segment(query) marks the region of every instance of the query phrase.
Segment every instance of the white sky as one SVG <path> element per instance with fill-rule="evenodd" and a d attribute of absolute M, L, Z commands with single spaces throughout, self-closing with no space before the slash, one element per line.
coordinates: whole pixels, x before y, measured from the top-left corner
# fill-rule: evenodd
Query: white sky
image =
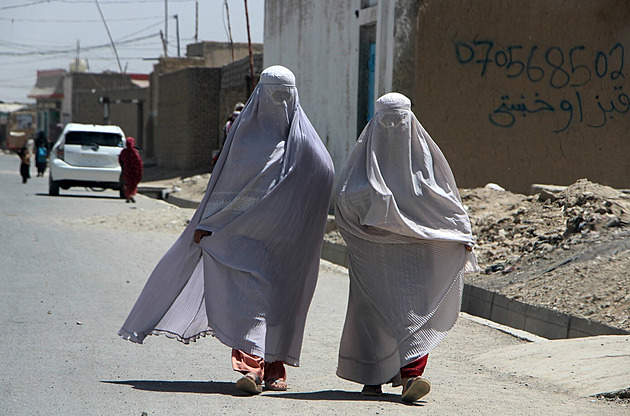
<path fill-rule="evenodd" d="M 87 59 L 90 72 L 119 71 L 118 64 L 95 0 L 0 0 L 0 101 L 11 102 L 34 102 L 26 97 L 36 81 L 37 70 L 56 69 L 67 69 L 77 52 L 77 40 L 80 41 L 80 58 Z M 165 19 L 165 2 L 168 9 L 168 20 L 169 56 L 177 56 L 176 20 L 172 17 L 178 14 L 181 51 L 181 56 L 185 56 L 187 44 L 194 42 L 195 30 L 195 0 L 97 0 L 116 46 L 122 68 L 131 73 L 150 73 L 155 62 L 144 58 L 156 58 L 163 55 L 163 49 L 159 34 L 160 30 L 164 31 Z M 198 41 L 228 41 L 224 0 L 197 0 L 199 13 L 198 24 Z M 247 32 L 243 0 L 228 0 L 232 37 L 235 42 L 247 42 Z M 248 7 L 252 43 L 263 43 L 264 0 L 248 0 Z"/>

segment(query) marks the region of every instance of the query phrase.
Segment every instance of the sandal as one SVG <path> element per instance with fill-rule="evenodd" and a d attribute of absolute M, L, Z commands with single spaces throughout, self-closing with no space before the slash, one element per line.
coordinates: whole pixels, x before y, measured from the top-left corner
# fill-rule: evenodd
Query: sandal
<path fill-rule="evenodd" d="M 250 372 L 241 378 L 236 382 L 236 388 L 251 395 L 261 394 L 262 390 L 262 382 L 260 378 L 254 373 Z"/>
<path fill-rule="evenodd" d="M 402 401 L 409 403 L 412 403 L 429 393 L 431 386 L 430 382 L 426 379 L 420 376 L 411 378 L 403 379 L 403 384 Z"/>
<path fill-rule="evenodd" d="M 276 391 L 285 391 L 289 388 L 285 380 L 278 378 L 272 378 L 265 381 L 265 387 L 267 390 Z"/>
<path fill-rule="evenodd" d="M 382 394 L 382 389 L 381 385 L 364 385 L 364 386 L 361 392 L 361 395 L 368 396 L 381 396 Z"/>

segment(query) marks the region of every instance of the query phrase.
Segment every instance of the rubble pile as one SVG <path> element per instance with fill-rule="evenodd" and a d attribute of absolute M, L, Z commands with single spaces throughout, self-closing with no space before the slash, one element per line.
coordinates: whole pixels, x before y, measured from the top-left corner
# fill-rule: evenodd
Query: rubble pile
<path fill-rule="evenodd" d="M 582 179 L 567 187 L 543 187 L 534 195 L 520 195 L 487 187 L 462 191 L 462 198 L 470 215 L 481 272 L 466 278 L 470 283 L 491 289 L 515 299 L 593 320 L 630 331 L 630 274 L 626 272 L 630 267 L 630 196 L 618 190 Z"/>
<path fill-rule="evenodd" d="M 544 255 L 557 247 L 567 248 L 571 245 L 579 244 L 602 233 L 609 232 L 630 225 L 630 196 L 612 188 L 581 179 L 572 185 L 563 189 L 556 187 L 543 188 L 540 193 L 532 195 L 524 195 L 498 190 L 491 187 L 462 190 L 462 199 L 468 210 L 476 240 L 476 251 L 485 273 L 510 272 L 516 269 L 514 265 L 526 255 Z"/>

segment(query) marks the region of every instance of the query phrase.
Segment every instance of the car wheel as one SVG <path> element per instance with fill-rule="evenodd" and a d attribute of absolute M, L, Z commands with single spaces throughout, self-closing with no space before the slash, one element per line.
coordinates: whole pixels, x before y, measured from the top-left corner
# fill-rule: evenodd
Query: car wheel
<path fill-rule="evenodd" d="M 55 181 L 52 180 L 52 177 L 49 173 L 49 195 L 52 196 L 59 196 L 59 188 L 60 190 L 59 182 Z"/>

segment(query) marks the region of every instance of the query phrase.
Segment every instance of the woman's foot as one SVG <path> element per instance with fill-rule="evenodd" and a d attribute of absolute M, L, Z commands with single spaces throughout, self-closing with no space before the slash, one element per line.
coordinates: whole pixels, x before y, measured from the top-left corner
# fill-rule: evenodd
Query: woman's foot
<path fill-rule="evenodd" d="M 365 396 L 381 396 L 382 394 L 382 389 L 381 385 L 364 385 L 361 394 Z"/>
<path fill-rule="evenodd" d="M 272 378 L 265 381 L 265 387 L 267 390 L 276 391 L 285 391 L 289 388 L 285 380 L 277 378 L 275 379 Z"/>
<path fill-rule="evenodd" d="M 132 203 L 135 203 L 136 201 L 134 197 L 131 197 L 130 199 Z"/>
<path fill-rule="evenodd" d="M 402 379 L 403 390 L 402 393 L 402 401 L 409 403 L 412 403 L 429 393 L 431 386 L 430 382 L 426 379 L 420 376 L 410 378 L 406 378 Z"/>
<path fill-rule="evenodd" d="M 261 394 L 262 390 L 262 382 L 260 378 L 255 374 L 250 372 L 241 378 L 236 382 L 236 388 L 251 395 Z"/>

